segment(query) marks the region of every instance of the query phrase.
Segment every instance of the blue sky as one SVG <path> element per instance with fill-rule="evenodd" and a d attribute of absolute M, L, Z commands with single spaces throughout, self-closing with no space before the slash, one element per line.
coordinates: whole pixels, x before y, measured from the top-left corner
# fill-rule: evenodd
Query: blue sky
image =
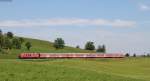
<path fill-rule="evenodd" d="M 65 40 L 67 45 L 72 46 L 81 45 L 79 46 L 84 47 L 84 44 L 88 41 L 94 41 L 96 46 L 100 44 L 105 44 L 108 50 L 108 52 L 119 52 L 125 53 L 127 52 L 132 53 L 136 53 L 140 54 L 145 52 L 148 53 L 150 52 L 150 36 L 149 38 L 150 32 L 149 33 L 150 27 L 150 1 L 148 0 L 13 0 L 10 2 L 0 1 L 0 29 L 1 29 L 5 32 L 10 31 L 15 32 L 16 35 L 21 36 L 35 38 L 52 41 L 57 37 L 61 37 Z"/>

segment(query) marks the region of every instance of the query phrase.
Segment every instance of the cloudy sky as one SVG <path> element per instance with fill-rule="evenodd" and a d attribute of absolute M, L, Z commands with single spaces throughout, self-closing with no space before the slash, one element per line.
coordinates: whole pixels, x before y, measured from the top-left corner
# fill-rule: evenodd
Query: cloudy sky
<path fill-rule="evenodd" d="M 119 52 L 125 53 L 127 52 L 132 53 L 136 53 L 141 54 L 150 52 L 150 0 L 11 0 L 13 1 L 5 0 L 0 0 L 0 27 L 4 32 L 11 31 L 15 33 L 15 35 L 46 40 L 51 41 L 58 37 L 62 37 L 65 41 L 67 45 L 72 46 L 81 45 L 79 46 L 83 48 L 85 43 L 88 41 L 94 41 L 96 46 L 103 44 L 105 44 L 108 50 L 108 52 Z"/>

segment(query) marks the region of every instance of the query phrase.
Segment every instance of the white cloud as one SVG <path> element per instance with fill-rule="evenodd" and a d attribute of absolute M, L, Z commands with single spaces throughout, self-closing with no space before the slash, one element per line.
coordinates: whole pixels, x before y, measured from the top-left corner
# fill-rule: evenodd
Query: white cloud
<path fill-rule="evenodd" d="M 58 18 L 56 19 L 45 19 L 29 20 L 10 20 L 0 21 L 0 27 L 29 27 L 44 26 L 56 26 L 71 25 L 85 25 L 89 26 L 87 25 L 101 26 L 105 26 L 120 27 L 133 27 L 137 24 L 136 23 L 135 21 L 121 20 L 114 20 L 98 19 L 90 19 L 74 18 Z"/>
<path fill-rule="evenodd" d="M 140 4 L 140 10 L 145 11 L 146 11 L 150 10 L 150 6 L 144 4 Z"/>

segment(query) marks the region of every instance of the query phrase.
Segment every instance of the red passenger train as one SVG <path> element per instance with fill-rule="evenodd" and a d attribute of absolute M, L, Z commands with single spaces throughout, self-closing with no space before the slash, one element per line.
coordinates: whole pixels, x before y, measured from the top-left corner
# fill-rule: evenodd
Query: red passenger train
<path fill-rule="evenodd" d="M 126 57 L 122 54 L 118 54 L 114 53 L 115 54 L 111 53 L 110 54 L 98 53 L 21 53 L 19 56 L 20 59 L 38 59 L 53 58 L 121 58 Z"/>

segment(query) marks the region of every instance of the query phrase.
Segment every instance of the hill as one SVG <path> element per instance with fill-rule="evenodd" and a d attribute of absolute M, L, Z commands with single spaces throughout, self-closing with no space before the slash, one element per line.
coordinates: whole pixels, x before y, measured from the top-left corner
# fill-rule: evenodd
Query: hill
<path fill-rule="evenodd" d="M 0 53 L 0 59 L 5 59 L 8 58 L 6 59 L 18 58 L 18 55 L 23 52 L 35 52 L 50 53 L 81 53 L 94 52 L 92 51 L 91 51 L 80 49 L 67 46 L 63 49 L 56 50 L 53 46 L 53 43 L 48 41 L 41 40 L 28 38 L 24 38 L 26 42 L 27 41 L 28 41 L 32 43 L 32 47 L 30 51 L 28 51 L 24 45 L 25 44 L 23 44 L 21 49 L 17 50 L 19 49 L 14 49 L 7 51 L 7 54 L 4 54 Z"/>
<path fill-rule="evenodd" d="M 150 81 L 150 58 L 124 58 L 120 59 L 75 59 L 59 59 L 33 60 L 29 60 L 11 59 L 0 59 L 0 81 Z"/>
<path fill-rule="evenodd" d="M 75 48 L 66 46 L 65 48 L 60 50 L 56 50 L 53 46 L 53 43 L 46 41 L 35 39 L 25 38 L 25 41 L 29 41 L 31 42 L 33 46 L 30 51 L 28 51 L 23 45 L 21 50 L 14 49 L 10 50 L 5 54 L 0 53 L 0 81 L 150 81 L 150 58 L 146 57 L 125 58 L 115 59 L 116 58 L 108 59 L 97 59 L 49 59 L 42 59 L 30 60 L 16 59 L 20 53 L 24 52 L 41 52 L 60 53 L 65 53 L 72 52 L 77 53 L 94 52 Z"/>

